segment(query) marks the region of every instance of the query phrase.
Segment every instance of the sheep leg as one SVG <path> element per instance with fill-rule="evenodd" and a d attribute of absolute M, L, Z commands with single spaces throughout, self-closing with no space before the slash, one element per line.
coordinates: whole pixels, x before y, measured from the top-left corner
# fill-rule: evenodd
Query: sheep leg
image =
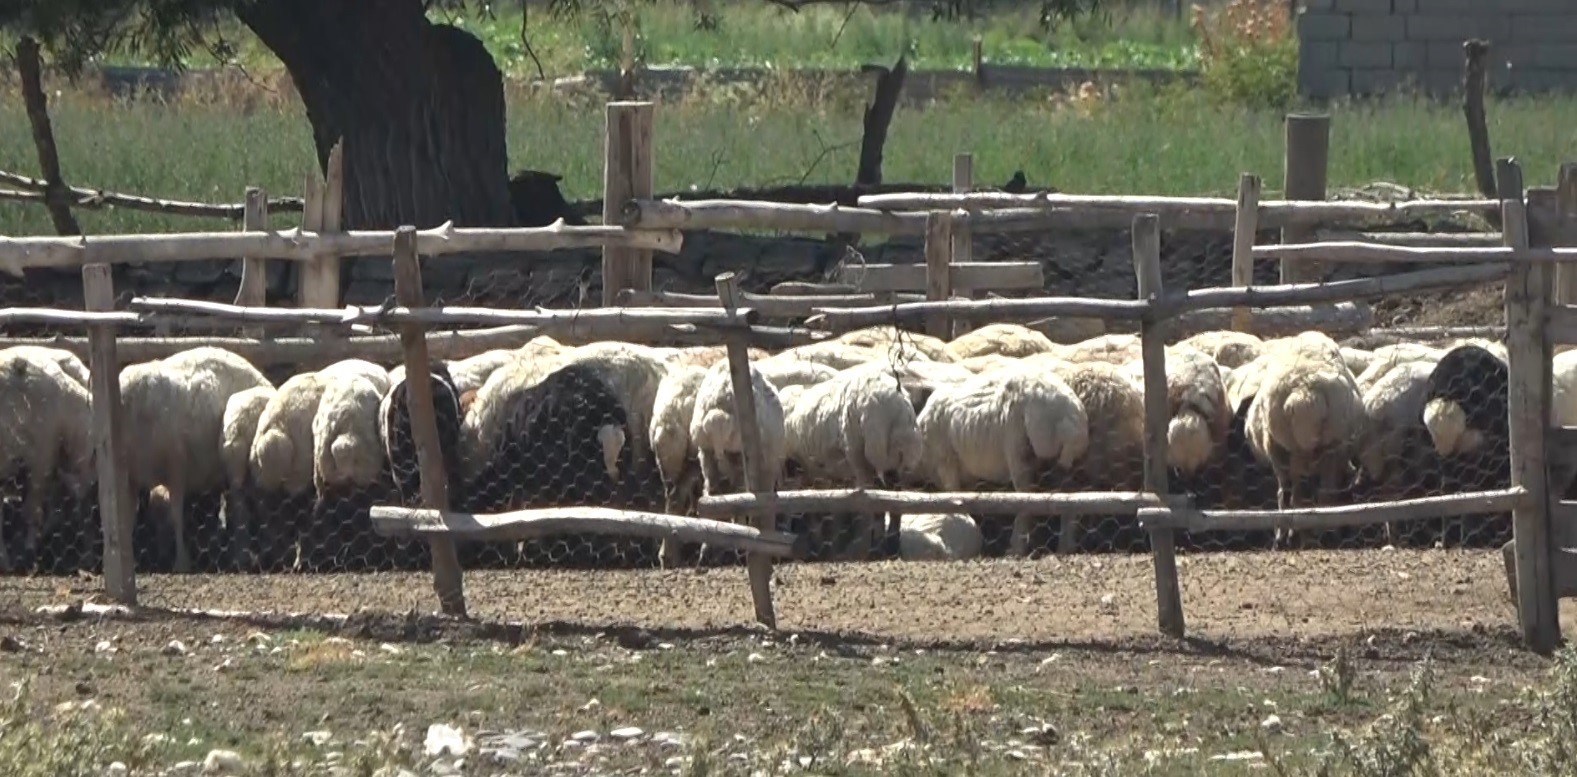
<path fill-rule="evenodd" d="M 1277 482 L 1277 510 L 1288 510 L 1293 506 L 1297 484 L 1297 474 L 1292 470 L 1288 455 L 1280 449 L 1273 449 L 1269 457 L 1273 473 Z M 1274 531 L 1272 549 L 1285 549 L 1291 541 L 1291 531 L 1279 528 Z"/>
<path fill-rule="evenodd" d="M 173 571 L 178 574 L 186 574 L 192 572 L 193 566 L 191 555 L 186 539 L 185 510 L 186 488 L 184 476 L 180 468 L 176 468 L 174 473 L 166 485 L 168 496 L 167 518 L 173 537 L 175 556 Z"/>
<path fill-rule="evenodd" d="M 22 545 L 18 561 L 19 571 L 23 566 L 30 565 L 36 569 L 38 565 L 39 538 L 42 531 L 46 515 L 46 502 L 51 494 L 49 472 L 41 467 L 30 467 L 28 474 L 28 492 L 23 501 L 23 528 Z"/>
<path fill-rule="evenodd" d="M 238 571 L 255 570 L 258 566 L 258 557 L 254 546 L 253 521 L 251 506 L 243 489 L 233 488 L 226 491 L 223 498 L 226 528 L 230 538 L 230 552 L 233 568 Z"/>
<path fill-rule="evenodd" d="M 1034 456 L 1028 449 L 1028 442 L 1021 437 L 1013 442 L 1007 458 L 1010 478 L 1015 491 L 1023 493 L 1031 492 L 1035 489 Z M 1025 513 L 1015 515 L 1010 541 L 1010 554 L 1016 556 L 1026 558 L 1029 554 L 1029 536 L 1034 526 L 1036 515 Z"/>
<path fill-rule="evenodd" d="M 854 561 L 867 559 L 872 551 L 874 528 L 877 518 L 877 514 L 861 512 L 852 516 L 850 523 L 850 536 L 840 544 L 837 555 L 840 559 Z M 852 451 L 856 448 L 851 444 L 845 458 L 852 469 L 854 485 L 863 490 L 874 488 L 877 483 L 876 474 L 864 459 Z M 863 450 L 863 444 L 858 448 Z"/>

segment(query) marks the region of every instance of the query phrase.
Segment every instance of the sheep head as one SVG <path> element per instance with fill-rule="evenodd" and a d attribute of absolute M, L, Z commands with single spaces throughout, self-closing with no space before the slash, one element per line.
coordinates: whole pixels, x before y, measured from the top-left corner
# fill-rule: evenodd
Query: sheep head
<path fill-rule="evenodd" d="M 614 424 L 606 424 L 597 429 L 597 438 L 602 450 L 604 466 L 610 480 L 617 482 L 620 478 L 619 465 L 619 458 L 626 441 L 626 436 L 622 426 Z"/>
<path fill-rule="evenodd" d="M 1457 403 L 1448 399 L 1436 398 L 1427 403 L 1423 412 L 1423 419 L 1437 453 L 1443 456 L 1448 456 L 1466 448 L 1468 433 L 1465 410 Z"/>

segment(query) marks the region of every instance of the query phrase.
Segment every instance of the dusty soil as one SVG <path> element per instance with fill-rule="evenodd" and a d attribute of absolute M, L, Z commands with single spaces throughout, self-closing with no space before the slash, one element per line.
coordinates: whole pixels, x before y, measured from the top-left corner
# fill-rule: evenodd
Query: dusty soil
<path fill-rule="evenodd" d="M 1014 640 L 1043 644 L 1126 643 L 1155 635 L 1155 598 L 1150 557 L 1135 555 L 943 563 L 795 564 L 778 567 L 774 597 L 780 628 L 784 631 L 863 635 L 906 642 L 988 644 Z M 1380 630 L 1426 633 L 1473 633 L 1512 627 L 1513 613 L 1499 552 L 1467 550 L 1364 550 L 1282 553 L 1184 554 L 1178 561 L 1190 636 L 1212 640 L 1340 637 Z M 749 625 L 753 614 L 743 567 L 713 569 L 612 571 L 473 571 L 464 579 L 471 615 L 483 621 L 637 626 L 655 630 L 704 633 Z M 140 576 L 142 603 L 156 607 L 309 613 L 428 612 L 436 609 L 429 576 L 419 573 L 308 576 Z M 98 581 L 59 577 L 0 580 L 0 611 L 21 615 L 42 604 L 65 602 L 100 590 Z"/>

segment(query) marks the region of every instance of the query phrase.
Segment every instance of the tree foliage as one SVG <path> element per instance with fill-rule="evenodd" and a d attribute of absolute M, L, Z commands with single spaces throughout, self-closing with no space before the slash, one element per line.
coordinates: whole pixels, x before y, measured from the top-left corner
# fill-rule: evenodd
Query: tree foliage
<path fill-rule="evenodd" d="M 168 67 L 177 68 L 195 51 L 208 51 L 225 60 L 232 49 L 222 36 L 220 21 L 243 16 L 250 6 L 264 5 L 278 0 L 0 0 L 0 31 L 35 37 L 45 46 L 55 64 L 73 72 L 100 55 L 133 52 L 150 57 Z M 815 5 L 917 6 L 927 8 L 936 20 L 972 19 L 995 10 L 1026 6 L 1025 0 L 758 0 L 793 11 Z M 548 0 L 547 11 L 553 15 L 572 16 L 590 13 L 615 14 L 618 7 L 665 3 L 687 5 L 696 10 L 698 27 L 715 28 L 716 0 Z M 1099 12 L 1105 0 L 1031 0 L 1038 4 L 1041 24 L 1049 29 L 1062 21 Z M 412 0 L 428 11 L 493 13 L 500 8 L 514 7 L 519 0 Z M 388 0 L 365 0 L 380 3 Z"/>

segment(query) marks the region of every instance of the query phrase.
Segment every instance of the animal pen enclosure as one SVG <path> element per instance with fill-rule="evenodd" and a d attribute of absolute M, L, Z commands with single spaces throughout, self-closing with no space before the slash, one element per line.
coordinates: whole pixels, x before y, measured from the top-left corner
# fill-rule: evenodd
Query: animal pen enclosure
<path fill-rule="evenodd" d="M 390 232 L 339 232 L 332 171 L 325 192 L 308 187 L 302 229 L 229 232 L 71 238 L 0 238 L 0 269 L 81 268 L 86 311 L 14 308 L 0 311 L 0 322 L 86 328 L 87 339 L 38 339 L 3 343 L 62 347 L 87 355 L 95 472 L 97 499 L 76 491 L 83 515 L 99 514 L 105 591 L 120 602 L 138 602 L 136 508 L 130 473 L 156 452 L 139 447 L 124 417 L 115 369 L 211 344 L 259 364 L 323 364 L 347 358 L 403 363 L 404 380 L 385 375 L 380 414 L 407 437 L 378 434 L 381 444 L 407 450 L 381 497 L 361 496 L 351 512 L 383 538 L 377 570 L 430 567 L 441 608 L 452 615 L 470 611 L 461 569 L 481 566 L 655 564 L 659 542 L 744 550 L 755 619 L 774 625 L 772 560 L 805 556 L 827 540 L 812 515 L 836 514 L 839 526 L 874 516 L 1006 515 L 1007 550 L 1024 554 L 1055 540 L 1059 554 L 1080 550 L 1079 532 L 1113 545 L 1109 532 L 1126 532 L 1128 548 L 1152 555 L 1157 624 L 1168 635 L 1185 633 L 1179 551 L 1254 548 L 1251 537 L 1511 513 L 1515 529 L 1460 542 L 1503 546 L 1526 641 L 1546 650 L 1558 637 L 1554 597 L 1577 592 L 1577 573 L 1566 564 L 1563 493 L 1577 461 L 1566 454 L 1567 431 L 1550 430 L 1552 345 L 1577 339 L 1577 316 L 1548 277 L 1577 256 L 1566 248 L 1571 187 L 1522 193 L 1515 165 L 1503 165 L 1501 199 L 1365 203 L 1260 200 L 1258 178 L 1244 176 L 1237 200 L 972 192 L 967 156 L 955 162 L 955 195 L 891 194 L 863 197 L 858 206 L 652 199 L 650 105 L 611 104 L 604 226 L 527 229 L 404 228 Z M 1504 482 L 1452 491 L 1440 483 L 1311 506 L 1244 506 L 1235 488 L 1182 482 L 1168 437 L 1179 411 L 1170 395 L 1174 347 L 1184 334 L 1229 330 L 1289 335 L 1305 329 L 1370 333 L 1374 299 L 1479 288 L 1505 280 L 1504 445 L 1479 439 L 1475 457 L 1505 451 Z M 769 452 L 789 404 L 760 374 L 769 350 L 862 341 L 891 357 L 925 350 L 921 332 L 945 342 L 991 324 L 1035 321 L 1051 346 L 1094 342 L 1133 353 L 1103 375 L 1134 364 L 1137 438 L 1131 488 L 1047 488 L 1037 472 L 1033 490 L 976 491 L 903 477 L 820 488 L 786 488 Z M 695 517 L 671 514 L 667 482 L 654 490 L 646 423 L 657 408 L 570 418 L 616 387 L 527 350 L 558 368 L 494 386 L 532 408 L 487 431 L 561 443 L 489 471 L 457 460 L 443 431 L 484 402 L 487 380 L 471 398 L 430 376 L 435 360 L 541 346 L 543 335 L 569 344 L 614 341 L 697 348 L 661 357 L 718 365 L 715 391 L 691 389 L 731 419 L 739 459 L 727 488 L 694 501 Z M 924 236 L 924 263 L 844 261 L 821 282 L 786 284 L 768 293 L 746 293 L 734 273 L 717 275 L 714 294 L 653 290 L 653 253 L 676 253 L 694 230 L 816 231 L 849 246 L 860 234 Z M 556 310 L 426 304 L 422 268 L 468 252 L 558 251 L 602 247 L 603 309 Z M 1129 232 L 1133 291 L 1126 299 L 1041 295 L 1051 279 L 1040 262 L 976 261 L 981 237 L 1096 226 Z M 236 304 L 137 296 L 117 311 L 109 264 L 243 259 L 249 268 Z M 343 545 L 371 542 L 371 531 L 324 519 L 322 482 L 273 509 L 303 518 L 247 529 L 249 540 L 282 539 L 324 554 L 304 568 L 344 569 Z M 1192 228 L 1232 229 L 1231 286 L 1200 289 L 1163 284 L 1162 232 Z M 1487 237 L 1410 237 L 1324 232 L 1345 239 L 1310 242 L 1315 229 L 1356 228 L 1458 210 L 1499 217 L 1501 246 L 1482 245 Z M 339 256 L 389 257 L 397 300 L 380 306 L 338 306 Z M 1324 282 L 1256 284 L 1254 262 L 1441 266 Z M 298 309 L 259 307 L 268 259 L 296 262 L 305 268 Z M 226 546 L 214 565 L 253 571 L 283 566 L 280 547 L 262 553 Z M 242 329 L 241 337 L 125 338 L 122 329 Z M 181 577 L 157 576 L 160 604 L 190 606 Z M 1464 416 L 1495 398 L 1476 383 L 1456 404 Z M 1303 242 L 1256 246 L 1256 234 L 1276 228 Z M 1088 450 L 1101 451 L 1106 432 L 1089 415 Z M 946 387 L 927 386 L 929 401 L 955 401 Z M 227 497 L 222 529 L 233 545 L 233 514 Z M 566 536 L 592 551 L 572 562 Z M 545 538 L 561 550 L 528 559 Z M 583 538 L 601 533 L 626 538 L 615 544 Z M 286 339 L 267 336 L 280 329 L 311 333 Z M 1214 418 L 1223 426 L 1250 403 Z M 1093 340 L 1080 322 L 1102 321 Z M 505 487 L 475 481 L 483 470 Z M 400 604 L 429 601 L 410 590 Z M 177 513 L 183 496 L 165 492 Z M 1064 369 L 1048 360 L 1035 373 Z M 1028 296 L 971 298 L 1001 292 Z"/>

